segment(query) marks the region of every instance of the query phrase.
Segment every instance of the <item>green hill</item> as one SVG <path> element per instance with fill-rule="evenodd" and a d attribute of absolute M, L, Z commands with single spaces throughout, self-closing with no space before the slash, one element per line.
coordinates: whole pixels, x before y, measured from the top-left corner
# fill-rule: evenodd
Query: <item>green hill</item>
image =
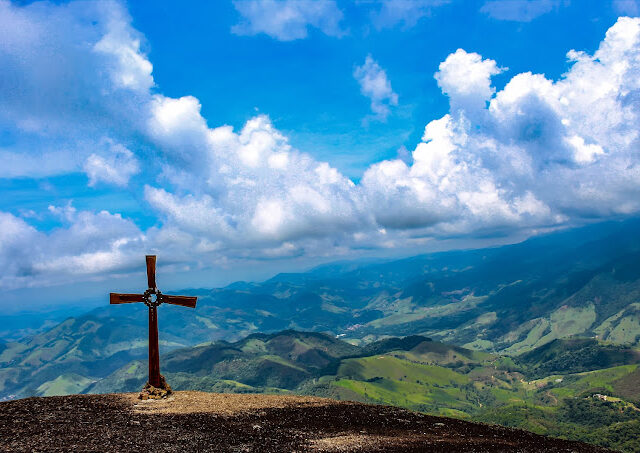
<path fill-rule="evenodd" d="M 638 384 L 640 353 L 637 349 L 589 339 L 556 340 L 516 357 L 487 353 L 439 342 L 423 336 L 386 339 L 358 346 L 326 334 L 288 330 L 273 334 L 253 334 L 234 342 L 221 341 L 167 351 L 162 354 L 161 369 L 174 389 L 243 393 L 293 393 L 400 406 L 423 412 L 519 427 L 540 433 L 580 440 L 633 451 L 640 421 L 640 392 Z M 105 376 L 77 373 L 41 374 L 44 380 L 32 390 L 33 394 L 102 393 L 138 391 L 147 379 L 147 361 L 124 359 L 119 368 Z M 50 349 L 46 351 L 62 369 L 73 364 L 88 371 L 89 363 L 72 361 L 73 354 L 61 354 Z M 22 363 L 33 363 L 34 355 L 26 350 L 14 356 L 22 359 L 14 369 L 21 370 Z M 61 336 L 70 342 L 73 336 Z"/>
<path fill-rule="evenodd" d="M 639 350 L 585 339 L 553 342 L 515 358 L 479 352 L 434 341 L 424 337 L 391 338 L 358 347 L 324 334 L 286 331 L 269 335 L 253 335 L 234 343 L 222 342 L 174 351 L 166 355 L 162 363 L 163 373 L 177 390 L 196 390 L 244 393 L 294 393 L 400 406 L 428 413 L 495 423 L 522 428 L 545 434 L 590 442 L 627 451 L 637 451 L 640 422 L 640 395 L 637 384 L 640 371 Z M 90 392 L 136 391 L 146 380 L 146 363 L 137 361 L 127 365 L 91 387 Z M 561 371 L 558 367 L 567 357 L 573 357 Z M 598 366 L 594 360 L 603 357 L 603 366 Z M 552 372 L 543 374 L 548 367 Z"/>
<path fill-rule="evenodd" d="M 309 332 L 284 331 L 276 334 L 253 334 L 235 343 L 219 342 L 171 352 L 164 356 L 161 365 L 163 372 L 171 381 L 176 389 L 193 389 L 211 391 L 221 391 L 229 389 L 236 391 L 263 391 L 267 389 L 291 390 L 306 380 L 317 375 L 321 370 L 342 357 L 358 354 L 359 348 L 324 334 Z M 89 390 L 94 393 L 137 391 L 146 381 L 147 369 L 141 362 L 135 362 L 123 367 L 110 376 L 102 380 Z"/>
<path fill-rule="evenodd" d="M 9 343 L 0 346 L 0 397 L 39 395 L 61 376 L 70 375 L 81 377 L 75 382 L 83 382 L 88 385 L 98 379 L 106 376 L 133 359 L 146 356 L 147 351 L 146 330 L 142 320 L 134 322 L 124 319 L 86 315 L 79 318 L 70 318 L 47 331 L 17 342 Z M 74 387 L 75 392 L 83 391 L 85 387 Z M 52 388 L 66 388 L 56 385 Z"/>
<path fill-rule="evenodd" d="M 640 350 L 627 347 L 623 347 L 612 344 L 601 343 L 594 339 L 575 338 L 573 339 L 555 340 L 531 351 L 518 356 L 517 361 L 527 370 L 527 374 L 536 377 L 546 376 L 551 374 L 570 373 L 576 373 L 623 365 L 640 363 Z"/>

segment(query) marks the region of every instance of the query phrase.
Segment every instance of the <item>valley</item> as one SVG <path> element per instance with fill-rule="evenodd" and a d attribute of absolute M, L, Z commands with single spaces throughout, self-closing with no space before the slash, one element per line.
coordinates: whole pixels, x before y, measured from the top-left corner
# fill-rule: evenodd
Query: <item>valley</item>
<path fill-rule="evenodd" d="M 388 261 L 334 263 L 296 274 L 280 274 L 262 283 L 237 282 L 224 288 L 187 290 L 183 293 L 200 297 L 194 313 L 164 305 L 160 310 L 161 370 L 175 389 L 214 392 L 299 394 L 398 406 L 425 413 L 495 423 L 636 452 L 640 426 L 640 369 L 640 267 L 639 221 L 633 219 L 548 234 L 518 244 L 496 248 L 447 252 Z M 107 305 L 22 338 L 9 338 L 0 343 L 0 400 L 35 396 L 138 391 L 146 381 L 147 328 L 146 307 L 130 305 L 113 308 Z"/>

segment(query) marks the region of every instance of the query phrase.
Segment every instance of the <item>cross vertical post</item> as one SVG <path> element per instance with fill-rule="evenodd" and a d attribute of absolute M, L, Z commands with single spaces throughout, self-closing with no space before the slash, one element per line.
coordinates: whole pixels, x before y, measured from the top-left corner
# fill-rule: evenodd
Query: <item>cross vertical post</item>
<path fill-rule="evenodd" d="M 149 342 L 148 346 L 149 358 L 149 379 L 148 384 L 156 388 L 163 386 L 163 380 L 160 373 L 159 354 L 158 318 L 157 307 L 163 303 L 188 307 L 191 308 L 196 308 L 197 297 L 187 296 L 178 296 L 162 294 L 157 288 L 156 283 L 156 255 L 146 255 L 146 261 L 148 284 L 148 289 L 142 294 L 128 294 L 110 293 L 110 304 L 116 304 L 142 302 L 148 307 L 149 313 Z"/>
<path fill-rule="evenodd" d="M 159 388 L 161 384 L 160 376 L 159 353 L 158 331 L 157 314 L 157 307 L 149 307 L 149 383 L 154 387 Z"/>

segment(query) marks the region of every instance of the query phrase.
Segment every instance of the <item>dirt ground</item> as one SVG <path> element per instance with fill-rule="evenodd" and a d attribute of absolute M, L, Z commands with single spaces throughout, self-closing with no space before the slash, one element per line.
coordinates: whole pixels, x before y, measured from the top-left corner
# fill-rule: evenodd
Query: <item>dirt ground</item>
<path fill-rule="evenodd" d="M 136 394 L 86 395 L 25 399 L 0 403 L 0 451 L 17 452 L 89 452 L 187 452 L 194 451 L 239 452 L 474 452 L 598 452 L 606 450 L 584 444 L 553 439 L 518 430 L 420 414 L 397 408 L 295 396 L 214 394 L 198 392 L 176 392 L 169 399 L 140 401 Z"/>
<path fill-rule="evenodd" d="M 182 414 L 207 413 L 221 415 L 228 415 L 251 412 L 262 409 L 295 407 L 300 408 L 312 406 L 321 406 L 336 402 L 330 399 L 313 397 L 254 394 L 226 394 L 189 391 L 182 391 L 171 394 L 168 398 L 159 400 L 138 400 L 138 393 L 124 394 L 120 395 L 128 402 L 136 413 L 155 414 Z"/>

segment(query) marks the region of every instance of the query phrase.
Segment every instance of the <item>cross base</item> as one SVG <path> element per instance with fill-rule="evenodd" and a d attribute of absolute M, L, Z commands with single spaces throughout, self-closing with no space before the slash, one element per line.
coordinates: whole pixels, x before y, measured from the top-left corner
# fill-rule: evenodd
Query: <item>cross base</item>
<path fill-rule="evenodd" d="M 172 392 L 170 385 L 166 381 L 163 375 L 160 375 L 160 387 L 155 387 L 148 382 L 145 385 L 139 394 L 138 399 L 144 400 L 151 399 L 162 399 L 168 397 Z"/>

